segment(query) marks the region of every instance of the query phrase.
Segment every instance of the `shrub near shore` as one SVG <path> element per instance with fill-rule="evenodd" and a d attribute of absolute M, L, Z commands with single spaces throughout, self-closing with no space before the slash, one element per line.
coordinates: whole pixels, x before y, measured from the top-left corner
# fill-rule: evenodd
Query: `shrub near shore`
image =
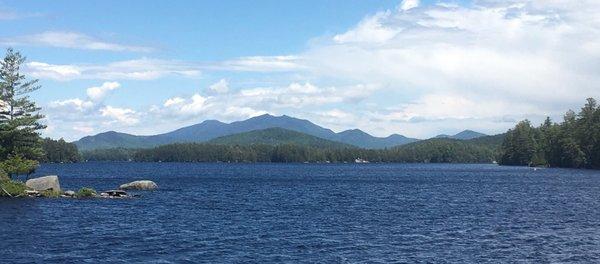
<path fill-rule="evenodd" d="M 0 197 L 16 197 L 25 196 L 25 192 L 26 188 L 25 184 L 21 182 L 9 180 L 0 180 Z"/>

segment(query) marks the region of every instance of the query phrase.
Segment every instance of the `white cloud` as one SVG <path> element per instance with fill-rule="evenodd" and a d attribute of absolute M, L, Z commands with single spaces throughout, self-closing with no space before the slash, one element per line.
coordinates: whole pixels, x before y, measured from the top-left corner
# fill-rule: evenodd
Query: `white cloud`
<path fill-rule="evenodd" d="M 76 78 L 80 76 L 81 74 L 79 67 L 71 65 L 53 65 L 45 63 L 39 62 L 31 62 L 26 64 L 29 73 L 36 78 L 49 79 L 61 80 L 62 81 Z"/>
<path fill-rule="evenodd" d="M 157 116 L 168 117 L 169 120 L 177 119 L 184 120 L 207 118 L 221 118 L 227 121 L 237 120 L 262 114 L 292 111 L 297 111 L 309 107 L 317 109 L 330 104 L 357 103 L 367 98 L 379 88 L 375 85 L 361 85 L 338 87 L 319 87 L 309 83 L 292 83 L 287 86 L 279 87 L 266 87 L 248 88 L 233 92 L 203 96 L 197 92 L 188 98 L 179 97 L 173 97 L 166 100 L 161 107 L 155 105 L 150 111 Z"/>
<path fill-rule="evenodd" d="M 55 31 L 48 31 L 40 33 L 0 39 L 0 43 L 4 45 L 16 46 L 21 45 L 45 46 L 61 48 L 92 50 L 122 51 L 141 52 L 149 52 L 153 50 L 152 48 L 140 46 L 124 45 L 102 41 L 87 35 L 75 32 Z"/>
<path fill-rule="evenodd" d="M 100 113 L 103 117 L 107 117 L 111 119 L 105 123 L 110 124 L 117 122 L 127 125 L 133 125 L 138 123 L 139 119 L 136 112 L 134 110 L 126 108 L 121 108 L 109 106 L 106 106 L 100 109 Z"/>
<path fill-rule="evenodd" d="M 390 28 L 383 24 L 383 21 L 389 18 L 391 11 L 377 13 L 376 15 L 365 18 L 354 28 L 344 33 L 333 36 L 333 40 L 338 43 L 383 43 L 395 37 L 402 29 Z"/>
<path fill-rule="evenodd" d="M 186 101 L 184 99 L 180 97 L 173 97 L 175 98 L 171 98 L 167 99 L 163 105 L 164 107 L 168 107 L 178 105 Z"/>
<path fill-rule="evenodd" d="M 97 87 L 91 87 L 87 89 L 87 95 L 92 101 L 96 102 L 101 101 L 106 97 L 107 93 L 120 87 L 120 84 L 117 82 L 104 82 L 101 86 Z"/>
<path fill-rule="evenodd" d="M 376 106 L 363 105 L 359 114 L 350 107 L 342 108 L 373 121 L 362 124 L 369 128 L 387 124 L 386 131 L 430 133 L 434 129 L 442 129 L 433 124 L 444 124 L 452 127 L 477 125 L 472 119 L 501 131 L 513 125 L 496 120 L 520 119 L 530 116 L 559 115 L 569 108 L 580 105 L 586 97 L 600 97 L 600 77 L 597 72 L 600 62 L 600 20 L 596 15 L 600 10 L 600 1 L 478 1 L 472 5 L 420 5 L 405 0 L 397 10 L 391 10 L 368 16 L 354 27 L 333 37 L 330 42 L 323 42 L 313 46 L 299 57 L 313 78 L 350 82 L 383 84 Z M 419 120 L 426 130 L 400 122 L 415 122 Z M 396 109 L 389 113 L 387 108 Z"/>
<path fill-rule="evenodd" d="M 402 11 L 406 11 L 415 8 L 419 6 L 420 2 L 419 0 L 403 0 L 400 6 L 400 8 Z"/>
<path fill-rule="evenodd" d="M 73 130 L 83 133 L 88 134 L 94 132 L 94 128 L 90 126 L 73 126 Z"/>
<path fill-rule="evenodd" d="M 134 125 L 138 123 L 140 118 L 141 114 L 129 108 L 123 108 L 106 105 L 104 101 L 108 94 L 121 86 L 118 82 L 104 82 L 101 86 L 91 87 L 86 90 L 87 98 L 83 99 L 79 98 L 52 101 L 45 108 L 45 113 L 52 118 L 48 118 L 47 122 L 54 127 L 60 126 L 65 130 L 71 130 L 78 135 L 96 130 L 101 128 L 100 124 L 104 125 L 105 129 L 113 129 L 117 127 Z"/>
<path fill-rule="evenodd" d="M 209 66 L 209 68 L 225 70 L 238 71 L 261 72 L 267 72 L 290 71 L 302 69 L 300 58 L 296 56 L 252 56 L 248 57 L 242 57 L 224 62 L 213 66 Z"/>
<path fill-rule="evenodd" d="M 70 99 L 55 101 L 50 102 L 49 106 L 50 108 L 59 109 L 59 108 L 64 109 L 67 111 L 77 110 L 75 111 L 79 112 L 83 112 L 88 110 L 94 107 L 94 103 L 90 101 L 86 101 L 78 98 L 73 98 L 75 99 Z"/>
<path fill-rule="evenodd" d="M 153 80 L 165 77 L 171 77 L 175 76 L 189 78 L 196 78 L 201 75 L 200 67 L 196 65 L 179 61 L 151 59 L 147 58 L 143 58 L 134 60 L 119 61 L 103 65 L 83 64 L 59 65 L 40 62 L 32 62 L 26 63 L 25 71 L 35 78 L 63 81 L 78 79 L 113 80 Z"/>
<path fill-rule="evenodd" d="M 209 87 L 210 90 L 215 93 L 227 93 L 229 90 L 229 84 L 226 79 L 222 79 L 218 81 L 218 82 L 211 85 Z"/>

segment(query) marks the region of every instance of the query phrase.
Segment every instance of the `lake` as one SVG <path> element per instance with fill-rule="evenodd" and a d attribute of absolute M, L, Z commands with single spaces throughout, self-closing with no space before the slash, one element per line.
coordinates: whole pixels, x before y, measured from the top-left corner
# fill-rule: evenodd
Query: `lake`
<path fill-rule="evenodd" d="M 255 263 L 361 263 L 415 262 L 446 263 L 526 262 L 535 263 L 588 263 L 600 261 L 600 172 L 591 170 L 541 169 L 488 165 L 412 164 L 227 164 L 175 163 L 83 163 L 79 164 L 43 164 L 36 175 L 58 174 L 64 189 L 76 189 L 85 185 L 102 191 L 136 179 L 151 179 L 159 185 L 159 191 L 139 192 L 143 197 L 130 199 L 0 199 L 0 263 L 63 262 L 86 263 Z"/>

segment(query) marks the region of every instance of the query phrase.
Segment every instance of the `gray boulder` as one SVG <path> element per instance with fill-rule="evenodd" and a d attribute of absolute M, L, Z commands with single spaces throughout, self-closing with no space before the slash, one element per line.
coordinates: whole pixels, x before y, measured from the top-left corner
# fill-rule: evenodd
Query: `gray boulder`
<path fill-rule="evenodd" d="M 54 175 L 50 175 L 52 176 L 47 176 L 31 179 L 27 181 L 26 181 L 25 185 L 29 188 L 38 191 L 44 191 L 49 190 L 56 191 L 60 192 L 61 190 L 58 176 Z"/>
<path fill-rule="evenodd" d="M 121 185 L 118 189 L 125 190 L 153 190 L 158 188 L 157 184 L 152 181 L 146 180 L 139 180 L 141 181 L 136 181 Z"/>
<path fill-rule="evenodd" d="M 70 190 L 66 191 L 63 193 L 64 196 L 69 197 L 75 197 L 76 193 L 74 191 Z"/>

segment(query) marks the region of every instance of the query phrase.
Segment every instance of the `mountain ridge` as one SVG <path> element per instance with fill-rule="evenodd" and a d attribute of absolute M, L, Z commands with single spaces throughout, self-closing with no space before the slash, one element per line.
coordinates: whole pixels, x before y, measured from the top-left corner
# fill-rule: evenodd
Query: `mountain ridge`
<path fill-rule="evenodd" d="M 434 137 L 435 138 L 445 138 L 463 140 L 468 140 L 487 136 L 489 135 L 485 134 L 471 130 L 467 129 L 453 135 L 441 134 Z"/>
<path fill-rule="evenodd" d="M 270 145 L 281 145 L 286 144 L 299 145 L 318 148 L 333 148 L 337 149 L 350 148 L 357 148 L 354 146 L 335 141 L 325 139 L 299 132 L 277 127 L 256 130 L 219 137 L 205 142 L 211 144 L 234 145 L 253 145 L 257 144 Z"/>
<path fill-rule="evenodd" d="M 178 143 L 207 142 L 216 138 L 263 129 L 274 128 L 280 128 L 302 133 L 331 141 L 339 142 L 357 147 L 369 149 L 376 149 L 389 148 L 419 141 L 419 139 L 411 138 L 397 134 L 393 134 L 386 137 L 375 137 L 359 129 L 350 129 L 337 133 L 330 129 L 315 124 L 308 120 L 291 117 L 286 115 L 276 116 L 266 114 L 228 123 L 215 120 L 208 120 L 161 134 L 140 136 L 113 131 L 109 131 L 84 137 L 74 142 L 81 151 L 97 149 L 122 148 L 149 148 L 172 143 Z"/>

